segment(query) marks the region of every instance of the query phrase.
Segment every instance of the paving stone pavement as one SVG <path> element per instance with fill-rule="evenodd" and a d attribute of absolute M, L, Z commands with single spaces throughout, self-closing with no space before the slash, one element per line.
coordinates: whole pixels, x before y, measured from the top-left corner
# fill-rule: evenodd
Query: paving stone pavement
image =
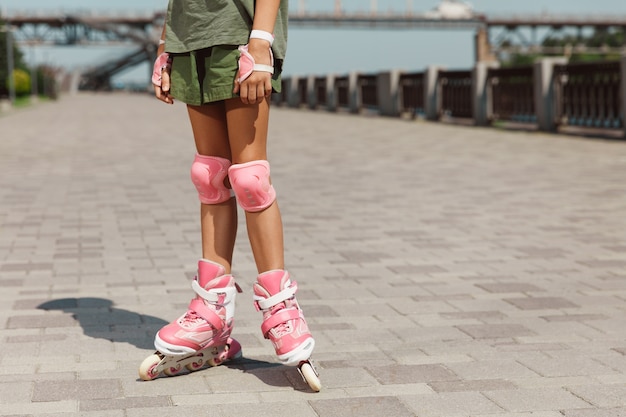
<path fill-rule="evenodd" d="M 137 378 L 138 365 L 151 352 L 154 332 L 183 312 L 191 296 L 190 283 L 200 251 L 197 196 L 187 176 L 194 150 L 184 106 L 167 107 L 144 95 L 76 95 L 0 116 L 0 414 L 19 416 L 225 416 L 626 417 L 626 142 L 453 126 L 433 123 L 279 108 L 273 109 L 270 143 L 271 168 L 285 222 L 287 265 L 300 284 L 299 297 L 317 341 L 315 354 L 325 389 L 312 394 L 293 369 L 278 365 L 260 331 L 260 318 L 250 302 L 255 271 L 243 223 L 240 228 L 233 270 L 245 292 L 238 298 L 235 337 L 243 343 L 244 360 L 187 375 L 144 382 Z"/>

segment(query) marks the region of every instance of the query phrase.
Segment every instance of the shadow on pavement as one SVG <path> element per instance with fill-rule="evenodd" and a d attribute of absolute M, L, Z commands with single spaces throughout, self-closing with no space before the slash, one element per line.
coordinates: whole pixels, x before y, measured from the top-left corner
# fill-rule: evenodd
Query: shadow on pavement
<path fill-rule="evenodd" d="M 142 349 L 154 349 L 153 340 L 156 333 L 159 329 L 169 323 L 162 319 L 114 307 L 112 301 L 107 299 L 86 297 L 84 298 L 66 298 L 48 301 L 37 306 L 40 310 L 59 310 L 71 314 L 83 329 L 85 335 L 90 337 L 104 339 L 116 343 L 128 343 Z"/>
<path fill-rule="evenodd" d="M 62 311 L 69 314 L 78 322 L 86 336 L 108 340 L 114 343 L 128 343 L 141 349 L 154 350 L 153 340 L 156 332 L 168 322 L 156 317 L 142 314 L 114 307 L 111 300 L 99 298 L 83 297 L 85 298 L 65 298 L 48 301 L 38 305 L 38 309 L 49 311 L 54 310 Z M 243 347 L 244 356 L 222 365 L 254 376 L 267 385 L 282 387 L 292 387 L 298 390 L 305 391 L 309 388 L 299 375 L 296 367 L 286 367 L 279 363 L 245 357 L 245 346 Z M 187 374 L 189 372 L 182 372 L 180 376 Z"/>

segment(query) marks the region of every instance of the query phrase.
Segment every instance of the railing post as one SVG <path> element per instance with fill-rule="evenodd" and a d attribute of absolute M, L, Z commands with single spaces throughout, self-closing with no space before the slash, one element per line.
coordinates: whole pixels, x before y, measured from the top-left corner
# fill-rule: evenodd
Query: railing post
<path fill-rule="evenodd" d="M 349 104 L 349 111 L 352 113 L 359 113 L 361 105 L 361 101 L 358 83 L 358 72 L 350 72 L 348 76 L 349 76 L 349 98 L 348 96 Z"/>
<path fill-rule="evenodd" d="M 553 79 L 554 65 L 567 64 L 567 58 L 563 57 L 557 57 L 555 58 L 542 58 L 535 62 L 533 72 L 535 95 L 535 106 L 538 125 L 539 129 L 543 131 L 554 132 L 557 128 L 557 124 L 555 120 L 555 96 Z"/>
<path fill-rule="evenodd" d="M 400 114 L 400 104 L 399 85 L 401 72 L 398 70 L 394 70 L 390 71 L 377 73 L 377 88 L 378 100 L 379 114 L 385 116 L 398 117 Z"/>
<path fill-rule="evenodd" d="M 315 76 L 310 74 L 307 78 L 307 107 L 310 109 L 315 109 L 317 106 L 317 97 L 315 89 Z"/>
<path fill-rule="evenodd" d="M 288 80 L 286 87 L 286 102 L 288 107 L 300 107 L 298 89 L 299 76 L 291 76 Z"/>
<path fill-rule="evenodd" d="M 473 118 L 476 126 L 485 126 L 489 124 L 489 110 L 490 106 L 488 104 L 489 93 L 487 83 L 488 68 L 495 68 L 499 67 L 499 63 L 495 62 L 477 62 L 472 73 L 472 85 L 473 107 Z"/>
<path fill-rule="evenodd" d="M 438 120 L 439 117 L 440 104 L 438 82 L 438 74 L 441 67 L 435 66 L 430 66 L 426 68 L 424 75 L 424 104 L 425 116 L 427 120 Z"/>
<path fill-rule="evenodd" d="M 335 84 L 336 74 L 328 74 L 326 77 L 326 110 L 333 112 L 337 110 L 338 104 L 337 105 L 338 100 L 337 96 L 335 92 Z"/>
<path fill-rule="evenodd" d="M 621 57 L 621 106 L 622 125 L 623 133 L 624 138 L 626 138 L 626 52 Z"/>

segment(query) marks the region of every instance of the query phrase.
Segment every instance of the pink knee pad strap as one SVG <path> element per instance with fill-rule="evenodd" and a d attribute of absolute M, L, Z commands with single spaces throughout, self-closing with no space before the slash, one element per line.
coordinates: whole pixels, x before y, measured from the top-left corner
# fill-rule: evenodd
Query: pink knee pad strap
<path fill-rule="evenodd" d="M 200 201 L 204 204 L 218 204 L 229 200 L 232 195 L 231 190 L 224 185 L 224 181 L 228 173 L 231 163 L 228 159 L 211 156 L 196 155 L 191 168 L 191 178 L 198 192 Z"/>
<path fill-rule="evenodd" d="M 230 181 L 238 201 L 243 209 L 248 212 L 258 212 L 263 210 L 270 206 L 276 199 L 276 193 L 270 182 L 270 167 L 268 162 L 264 160 L 259 160 L 246 163 L 233 165 L 228 170 Z"/>

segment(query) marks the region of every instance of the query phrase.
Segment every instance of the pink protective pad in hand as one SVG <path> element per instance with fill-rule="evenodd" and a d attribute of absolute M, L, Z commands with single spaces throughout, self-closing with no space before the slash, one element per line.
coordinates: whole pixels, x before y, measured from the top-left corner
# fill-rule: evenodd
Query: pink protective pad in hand
<path fill-rule="evenodd" d="M 154 64 L 152 78 L 152 83 L 156 86 L 161 86 L 162 76 L 162 70 L 171 68 L 171 59 L 169 53 L 161 53 L 157 58 Z"/>
<path fill-rule="evenodd" d="M 273 54 L 271 48 L 269 49 L 271 61 L 271 65 L 267 65 L 257 64 L 252 56 L 248 51 L 248 45 L 242 45 L 238 48 L 241 54 L 238 63 L 239 68 L 237 82 L 241 83 L 251 75 L 253 71 L 261 71 L 268 72 L 272 74 L 275 72 L 273 67 L 274 63 Z"/>

